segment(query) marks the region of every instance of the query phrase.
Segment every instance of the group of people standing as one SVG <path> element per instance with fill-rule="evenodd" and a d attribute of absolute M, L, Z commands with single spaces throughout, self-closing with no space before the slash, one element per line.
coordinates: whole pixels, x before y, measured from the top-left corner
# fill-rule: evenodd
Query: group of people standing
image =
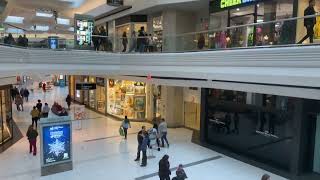
<path fill-rule="evenodd" d="M 7 35 L 4 39 L 4 44 L 12 45 L 16 45 L 24 47 L 28 47 L 28 39 L 25 34 L 23 37 L 21 34 L 18 38 L 16 42 L 12 34 L 10 33 L 9 32 L 8 37 Z"/>
<path fill-rule="evenodd" d="M 24 100 L 28 102 L 28 99 L 30 94 L 28 89 L 26 88 L 21 88 L 19 92 L 19 89 L 16 87 L 15 87 L 10 90 L 10 91 L 13 102 L 16 104 L 16 107 L 18 111 L 22 111 L 24 110 L 23 105 Z"/>
<path fill-rule="evenodd" d="M 167 138 L 168 130 L 166 121 L 163 118 L 159 124 L 155 123 L 154 123 L 153 127 L 148 130 L 147 131 L 145 126 L 142 126 L 141 130 L 139 131 L 137 135 L 138 147 L 137 157 L 136 157 L 135 161 L 140 161 L 141 151 L 142 153 L 142 158 L 141 167 L 143 167 L 147 166 L 147 148 L 152 149 L 154 144 L 157 144 L 158 148 L 157 146 L 158 151 L 160 151 L 160 147 L 165 147 L 166 144 L 169 149 L 169 143 Z M 169 157 L 168 155 L 164 155 L 162 159 L 159 162 L 159 173 L 158 173 L 160 180 L 170 180 L 171 171 L 170 168 Z M 176 172 L 176 177 L 173 178 L 176 180 L 185 180 L 187 177 L 182 165 L 180 164 Z M 124 131 L 124 136 L 127 140 L 128 128 L 132 128 L 129 120 L 126 115 L 125 118 L 122 122 L 121 127 Z M 161 145 L 160 142 L 160 138 L 161 140 Z"/>
<path fill-rule="evenodd" d="M 145 29 L 143 25 L 138 32 L 138 37 L 135 31 L 134 30 L 131 34 L 129 50 L 128 52 L 141 52 L 139 53 L 146 52 L 154 52 L 155 50 L 155 46 L 154 48 L 155 43 L 151 34 L 147 34 L 145 31 Z M 127 52 L 127 47 L 129 42 L 127 36 L 127 32 L 124 31 L 122 35 L 122 42 L 123 48 L 122 52 Z"/>
<path fill-rule="evenodd" d="M 106 30 L 103 26 L 99 28 L 97 27 L 95 27 L 93 31 L 92 41 L 94 46 L 94 50 L 97 51 L 112 51 L 112 44 L 108 37 L 107 36 L 107 32 Z"/>

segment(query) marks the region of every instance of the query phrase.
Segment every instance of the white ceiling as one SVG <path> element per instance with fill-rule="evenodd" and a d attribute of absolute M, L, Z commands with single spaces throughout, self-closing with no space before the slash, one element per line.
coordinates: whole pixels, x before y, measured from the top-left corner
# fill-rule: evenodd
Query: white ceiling
<path fill-rule="evenodd" d="M 87 12 L 92 12 L 89 14 L 94 15 L 100 12 L 108 9 L 105 4 L 106 4 L 106 0 L 8 0 L 8 4 L 4 12 L 1 16 L 1 20 L 3 23 L 8 16 L 13 16 L 24 17 L 23 24 L 15 23 L 9 23 L 12 25 L 24 29 L 29 33 L 35 33 L 32 27 L 35 25 L 42 26 L 49 26 L 49 30 L 45 32 L 40 31 L 36 33 L 48 33 L 63 34 L 67 34 L 74 33 L 69 31 L 70 27 L 73 26 L 74 19 L 73 21 L 74 14 L 84 14 Z M 38 9 L 49 11 L 57 11 L 59 18 L 70 19 L 70 25 L 56 25 L 54 17 L 40 17 L 36 16 L 36 10 L 40 10 Z M 100 8 L 96 9 L 100 6 Z"/>

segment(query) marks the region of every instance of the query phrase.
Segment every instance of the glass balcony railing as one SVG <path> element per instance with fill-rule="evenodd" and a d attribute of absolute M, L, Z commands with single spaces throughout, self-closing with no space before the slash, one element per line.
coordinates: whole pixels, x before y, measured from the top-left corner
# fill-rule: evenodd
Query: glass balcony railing
<path fill-rule="evenodd" d="M 220 29 L 209 30 L 200 32 L 193 32 L 181 34 L 168 34 L 161 36 L 141 36 L 142 32 L 139 36 L 132 36 L 128 37 L 92 35 L 92 41 L 91 45 L 84 48 L 80 46 L 76 46 L 74 38 L 68 39 L 59 38 L 58 43 L 54 49 L 62 50 L 79 49 L 83 49 L 95 51 L 99 51 L 119 53 L 149 53 L 202 51 L 219 50 L 241 48 L 271 47 L 300 45 L 316 44 L 320 44 L 320 14 L 309 16 L 297 17 L 257 23 L 233 26 Z M 33 39 L 29 39 L 27 43 L 18 38 L 8 38 L 8 34 L 1 42 L 8 45 L 32 48 L 43 48 L 50 49 L 48 39 L 37 40 Z"/>

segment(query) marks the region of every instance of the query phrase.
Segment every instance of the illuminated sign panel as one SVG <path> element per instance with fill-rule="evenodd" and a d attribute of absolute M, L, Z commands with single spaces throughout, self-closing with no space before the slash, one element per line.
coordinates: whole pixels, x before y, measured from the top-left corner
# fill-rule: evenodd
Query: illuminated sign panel
<path fill-rule="evenodd" d="M 80 48 L 87 48 L 91 47 L 92 41 L 92 35 L 94 26 L 94 22 L 93 17 L 89 16 L 79 15 L 75 15 L 75 25 L 74 29 L 75 33 L 75 45 Z"/>
<path fill-rule="evenodd" d="M 217 12 L 228 9 L 237 8 L 243 6 L 250 5 L 260 1 L 263 1 L 261 0 L 214 0 L 210 2 L 210 12 L 212 13 Z"/>

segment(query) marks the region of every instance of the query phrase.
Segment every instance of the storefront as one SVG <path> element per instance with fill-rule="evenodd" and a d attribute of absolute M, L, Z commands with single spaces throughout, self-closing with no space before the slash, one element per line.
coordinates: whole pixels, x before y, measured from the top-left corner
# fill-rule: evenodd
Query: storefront
<path fill-rule="evenodd" d="M 184 127 L 199 131 L 200 129 L 200 115 L 201 109 L 200 111 L 201 103 L 201 90 L 200 88 L 192 87 L 185 87 L 183 90 L 183 98 L 184 118 Z"/>
<path fill-rule="evenodd" d="M 126 115 L 129 119 L 142 120 L 146 120 L 146 84 L 141 82 L 137 82 L 122 80 L 118 80 L 108 79 L 107 102 L 107 113 L 111 115 L 115 116 L 119 118 L 124 118 Z"/>
<path fill-rule="evenodd" d="M 0 86 L 0 105 L 1 103 L 0 112 L 0 145 L 1 145 L 11 139 L 12 139 L 13 135 L 13 131 L 12 112 L 12 103 L 10 91 L 11 85 L 6 85 L 8 86 Z"/>
<path fill-rule="evenodd" d="M 221 0 L 210 1 L 210 29 L 222 29 L 228 27 L 257 23 L 289 18 L 293 16 L 294 2 L 296 0 L 266 0 L 244 1 Z M 276 23 L 254 26 L 236 28 L 224 31 L 215 32 L 209 36 L 210 38 L 210 44 L 211 48 L 239 47 L 256 46 L 264 45 L 283 44 L 294 43 L 295 35 L 295 22 Z"/>
<path fill-rule="evenodd" d="M 97 77 L 96 80 L 97 89 L 96 90 L 96 100 L 97 108 L 96 110 L 101 113 L 105 114 L 106 112 L 106 97 L 107 93 L 106 88 L 106 79 L 101 77 Z"/>
<path fill-rule="evenodd" d="M 132 45 L 131 36 L 132 38 L 132 34 L 133 30 L 136 34 L 136 37 L 138 37 L 138 33 L 142 26 L 143 27 L 144 27 L 145 32 L 147 32 L 147 16 L 145 15 L 129 15 L 131 16 L 126 16 L 115 20 L 115 27 L 116 39 L 116 43 L 115 50 L 117 51 L 121 51 L 123 50 L 122 39 L 123 33 L 125 32 L 128 39 L 128 43 L 127 50 L 129 50 Z"/>
<path fill-rule="evenodd" d="M 266 169 L 277 169 L 277 172 L 285 172 L 288 176 L 300 174 L 320 173 L 319 134 L 320 120 L 320 101 L 291 97 L 226 90 L 214 89 L 204 89 L 202 92 L 202 99 L 205 100 L 202 110 L 201 134 L 203 142 L 213 145 L 214 150 L 217 147 L 224 152 L 232 156 L 235 154 L 243 160 Z"/>

